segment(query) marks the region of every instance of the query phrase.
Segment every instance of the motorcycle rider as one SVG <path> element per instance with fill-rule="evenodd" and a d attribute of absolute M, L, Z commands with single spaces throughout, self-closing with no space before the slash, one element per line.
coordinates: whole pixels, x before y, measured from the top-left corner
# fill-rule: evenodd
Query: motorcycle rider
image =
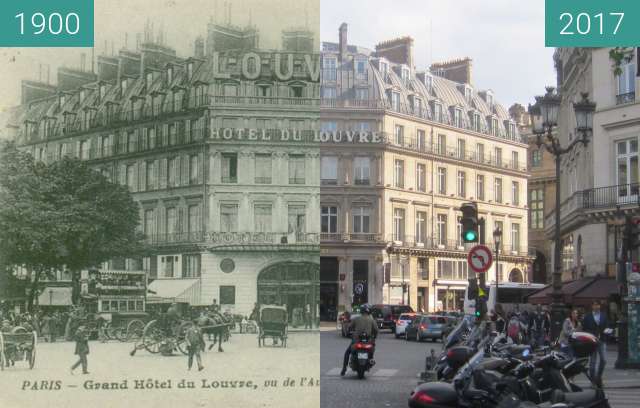
<path fill-rule="evenodd" d="M 358 336 L 362 333 L 366 333 L 370 339 L 374 340 L 378 333 L 378 328 L 376 322 L 371 315 L 371 311 L 369 305 L 362 305 L 360 310 L 361 315 L 352 320 L 351 320 L 349 328 L 352 334 L 352 339 L 344 354 L 343 365 L 341 372 L 341 376 L 345 375 L 352 349 L 352 347 L 358 340 Z M 372 359 L 373 357 L 373 351 L 372 353 Z"/>

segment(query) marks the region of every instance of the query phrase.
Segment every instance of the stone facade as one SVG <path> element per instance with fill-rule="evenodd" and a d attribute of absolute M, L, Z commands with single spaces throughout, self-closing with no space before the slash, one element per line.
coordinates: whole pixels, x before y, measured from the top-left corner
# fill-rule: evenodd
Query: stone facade
<path fill-rule="evenodd" d="M 310 304 L 315 316 L 318 302 L 319 152 L 314 135 L 319 126 L 319 57 L 309 46 L 315 35 L 305 29 L 285 30 L 283 50 L 259 50 L 257 29 L 209 23 L 205 44 L 203 38 L 196 39 L 194 51 L 198 57 L 179 58 L 175 51 L 145 30 L 144 40 L 135 51 L 122 50 L 115 56 L 98 56 L 97 73 L 62 69 L 65 89 L 26 84 L 28 91 L 22 105 L 10 111 L 8 134 L 39 160 L 50 161 L 69 155 L 85 160 L 110 180 L 128 186 L 140 208 L 140 228 L 158 253 L 142 259 L 111 262 L 110 269 L 144 269 L 151 280 L 191 279 L 196 283 L 187 291 L 166 297 L 201 305 L 211 304 L 212 298 L 232 313 L 250 314 L 255 302 L 288 304 L 291 310 Z M 264 298 L 259 298 L 262 277 Z M 270 276 L 260 275 L 268 268 Z"/>
<path fill-rule="evenodd" d="M 332 136 L 321 147 L 321 288 L 324 318 L 334 318 L 334 312 L 361 303 L 407 303 L 417 310 L 460 309 L 467 282 L 466 254 L 458 227 L 459 206 L 466 201 L 478 201 L 480 217 L 485 219 L 487 244 L 493 247 L 493 229 L 501 225 L 504 232 L 500 257 L 501 280 L 527 281 L 530 262 L 527 239 L 527 147 L 506 110 L 496 102 L 491 91 L 477 91 L 470 82 L 455 82 L 428 71 L 416 71 L 411 54 L 412 39 L 406 37 L 381 43 L 373 51 L 347 43 L 347 26 L 340 26 L 338 43 L 323 42 L 322 61 L 321 134 Z M 471 61 L 464 59 L 466 77 L 470 78 Z M 488 282 L 496 279 L 495 266 L 489 273 Z M 386 264 L 390 275 L 385 279 Z"/>

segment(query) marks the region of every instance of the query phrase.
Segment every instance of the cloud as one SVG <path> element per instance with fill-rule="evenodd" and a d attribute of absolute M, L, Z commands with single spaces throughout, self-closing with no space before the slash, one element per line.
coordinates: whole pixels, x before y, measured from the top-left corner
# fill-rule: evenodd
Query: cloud
<path fill-rule="evenodd" d="M 552 58 L 553 49 L 544 47 L 544 2 L 540 0 L 521 1 L 509 0 L 491 0 L 487 1 L 469 0 L 442 1 L 428 0 L 405 0 L 398 2 L 375 0 L 321 0 L 320 31 L 322 41 L 337 41 L 338 26 L 343 22 L 349 24 L 348 37 L 351 44 L 374 48 L 375 44 L 386 39 L 409 35 L 414 38 L 414 56 L 418 69 L 423 69 L 432 62 L 467 56 L 473 59 L 473 83 L 479 89 L 491 88 L 496 94 L 497 99 L 507 106 L 517 102 L 527 104 L 533 100 L 534 95 L 543 93 L 545 85 L 556 84 Z"/>

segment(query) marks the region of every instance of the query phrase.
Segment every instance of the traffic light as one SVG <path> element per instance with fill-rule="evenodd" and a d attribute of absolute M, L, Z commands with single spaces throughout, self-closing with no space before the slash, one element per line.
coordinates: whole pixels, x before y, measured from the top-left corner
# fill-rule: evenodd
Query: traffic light
<path fill-rule="evenodd" d="M 462 235 L 461 237 L 464 243 L 473 243 L 479 241 L 478 214 L 477 203 L 468 202 L 462 204 L 460 209 L 462 213 L 461 226 L 462 224 Z"/>
<path fill-rule="evenodd" d="M 487 312 L 487 298 L 484 296 L 479 296 L 476 301 L 476 305 L 475 316 L 478 318 L 482 319 L 486 316 Z"/>
<path fill-rule="evenodd" d="M 623 236 L 626 250 L 633 250 L 640 247 L 640 219 L 635 219 L 628 216 L 625 221 L 625 225 L 623 233 Z"/>

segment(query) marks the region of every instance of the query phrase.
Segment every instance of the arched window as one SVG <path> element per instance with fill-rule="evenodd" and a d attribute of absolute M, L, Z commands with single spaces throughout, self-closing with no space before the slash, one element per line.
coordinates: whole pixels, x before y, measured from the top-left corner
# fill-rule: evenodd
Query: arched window
<path fill-rule="evenodd" d="M 519 269 L 515 268 L 513 269 L 512 269 L 509 275 L 509 282 L 522 283 L 524 283 L 524 277 L 522 273 Z"/>

